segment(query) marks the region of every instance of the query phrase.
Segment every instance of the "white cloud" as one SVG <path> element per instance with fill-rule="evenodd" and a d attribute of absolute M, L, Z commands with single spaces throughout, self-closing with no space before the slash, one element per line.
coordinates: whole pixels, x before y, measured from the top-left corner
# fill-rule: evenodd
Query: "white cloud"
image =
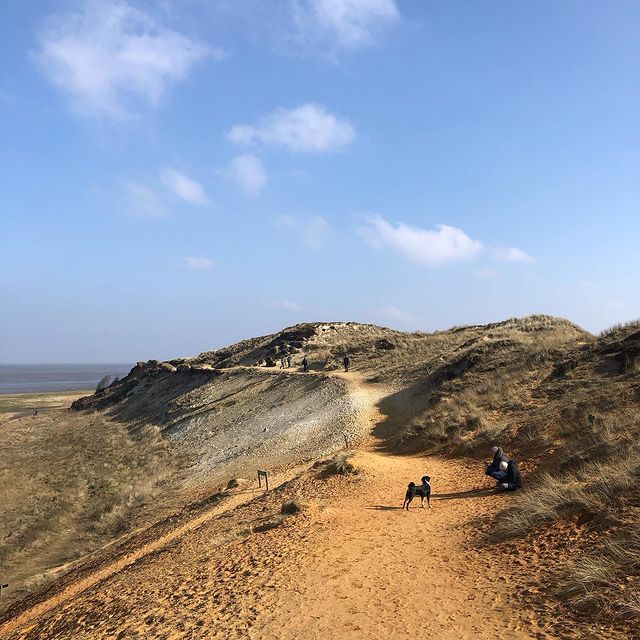
<path fill-rule="evenodd" d="M 320 251 L 324 246 L 327 237 L 331 229 L 329 222 L 323 216 L 295 217 L 285 215 L 281 215 L 274 219 L 273 223 L 276 228 L 289 228 L 298 232 L 301 242 L 306 246 L 316 251 Z"/>
<path fill-rule="evenodd" d="M 353 142 L 356 136 L 356 131 L 349 121 L 330 112 L 322 105 L 307 103 L 293 109 L 278 109 L 262 118 L 256 126 L 246 125 L 235 125 L 227 132 L 227 137 L 233 144 L 242 145 L 260 144 L 270 147 L 283 148 L 291 152 L 310 153 L 321 153 L 339 151 Z"/>
<path fill-rule="evenodd" d="M 203 257 L 194 257 L 190 256 L 188 257 L 184 257 L 184 265 L 187 269 L 196 270 L 205 270 L 213 268 L 215 265 L 215 261 L 209 258 Z"/>
<path fill-rule="evenodd" d="M 162 199 L 156 191 L 136 181 L 123 181 L 122 186 L 125 198 L 125 208 L 129 214 L 137 217 L 150 218 L 164 218 L 168 216 L 168 211 Z"/>
<path fill-rule="evenodd" d="M 292 0 L 292 13 L 296 28 L 298 38 L 304 45 L 316 48 L 320 47 L 356 49 L 373 43 L 377 35 L 399 19 L 399 12 L 394 0 Z"/>
<path fill-rule="evenodd" d="M 496 259 L 506 262 L 516 262 L 531 263 L 535 262 L 535 259 L 527 254 L 523 251 L 514 247 L 512 248 L 508 248 L 496 249 L 494 252 Z"/>
<path fill-rule="evenodd" d="M 156 106 L 170 83 L 184 79 L 195 62 L 208 56 L 222 58 L 223 53 L 160 25 L 149 15 L 122 0 L 86 0 L 80 11 L 50 16 L 39 38 L 39 48 L 35 57 L 48 81 L 69 95 L 76 110 L 83 114 L 119 119 L 129 116 L 135 99 Z"/>
<path fill-rule="evenodd" d="M 290 311 L 296 311 L 300 310 L 300 306 L 296 303 L 292 301 L 285 299 L 280 299 L 276 300 L 272 300 L 271 303 L 272 306 L 284 309 Z"/>
<path fill-rule="evenodd" d="M 171 168 L 168 168 L 160 173 L 160 179 L 165 186 L 181 199 L 191 204 L 204 206 L 211 203 L 201 184 L 193 180 L 184 174 Z"/>
<path fill-rule="evenodd" d="M 359 233 L 374 247 L 388 247 L 400 253 L 409 259 L 420 264 L 431 266 L 472 259 L 484 250 L 482 243 L 469 237 L 461 229 L 446 225 L 437 225 L 437 230 L 429 230 L 411 226 L 401 223 L 395 225 L 390 223 L 381 216 L 373 215 L 366 218 L 366 226 L 359 227 Z"/>
<path fill-rule="evenodd" d="M 230 175 L 248 195 L 255 196 L 263 189 L 267 182 L 268 178 L 266 170 L 261 159 L 254 155 L 248 154 L 233 157 L 231 164 Z"/>

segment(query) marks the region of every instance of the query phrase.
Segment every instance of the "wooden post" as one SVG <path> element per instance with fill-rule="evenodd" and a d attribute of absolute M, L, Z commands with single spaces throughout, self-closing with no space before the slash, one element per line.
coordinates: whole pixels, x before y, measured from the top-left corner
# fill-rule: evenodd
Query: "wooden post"
<path fill-rule="evenodd" d="M 258 474 L 259 489 L 260 487 L 261 489 L 261 481 L 263 477 L 265 480 L 266 491 L 270 490 L 269 489 L 269 485 L 268 472 L 265 470 L 258 470 L 257 474 Z"/>

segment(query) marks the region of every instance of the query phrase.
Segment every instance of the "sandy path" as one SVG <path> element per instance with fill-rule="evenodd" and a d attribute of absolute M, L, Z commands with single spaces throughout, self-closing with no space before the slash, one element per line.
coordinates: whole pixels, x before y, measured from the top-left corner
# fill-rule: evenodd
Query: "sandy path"
<path fill-rule="evenodd" d="M 357 454 L 355 461 L 361 472 L 354 477 L 311 478 L 291 489 L 304 506 L 302 514 L 287 519 L 282 527 L 242 536 L 241 530 L 277 509 L 283 497 L 273 491 L 269 497 L 230 512 L 252 495 L 246 494 L 201 515 L 127 557 L 105 567 L 0 628 L 1 637 L 28 639 L 65 638 L 285 638 L 454 638 L 503 639 L 540 637 L 529 614 L 517 609 L 507 592 L 512 567 L 502 567 L 491 558 L 491 550 L 480 550 L 472 544 L 478 520 L 497 508 L 496 496 L 483 491 L 472 496 L 459 494 L 488 485 L 477 463 L 413 456 L 391 456 L 369 450 Z M 385 390 L 364 385 L 357 374 L 332 374 L 347 379 L 353 401 L 361 407 L 361 419 L 373 424 L 380 419 L 376 403 Z M 434 492 L 433 509 L 402 511 L 400 507 L 408 480 L 417 480 L 426 473 L 432 477 Z"/>
<path fill-rule="evenodd" d="M 485 515 L 492 503 L 492 495 L 448 499 L 434 497 L 432 511 L 414 506 L 408 513 L 401 510 L 403 480 L 429 473 L 434 479 L 434 491 L 458 493 L 477 486 L 478 476 L 476 469 L 431 458 L 395 457 L 363 452 L 355 460 L 366 476 L 351 492 L 336 496 L 336 502 L 316 517 L 313 526 L 298 539 L 283 541 L 276 539 L 263 552 L 276 558 L 286 554 L 293 560 L 281 566 L 271 580 L 273 587 L 257 602 L 254 622 L 248 636 L 254 638 L 503 638 L 530 638 L 531 619 L 511 609 L 507 592 L 508 570 L 498 571 L 491 567 L 490 553 L 477 551 L 471 544 L 475 518 Z"/>

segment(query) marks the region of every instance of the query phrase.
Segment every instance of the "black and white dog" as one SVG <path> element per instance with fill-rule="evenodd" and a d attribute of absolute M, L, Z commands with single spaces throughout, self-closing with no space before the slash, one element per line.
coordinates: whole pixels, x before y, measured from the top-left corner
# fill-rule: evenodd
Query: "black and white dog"
<path fill-rule="evenodd" d="M 431 508 L 430 501 L 431 492 L 430 477 L 428 476 L 423 476 L 421 480 L 421 485 L 417 485 L 413 482 L 409 482 L 403 505 L 403 509 L 409 510 L 409 505 L 414 498 L 418 495 L 421 497 L 421 508 L 424 508 L 424 499 L 426 498 L 428 503 L 428 507 Z"/>

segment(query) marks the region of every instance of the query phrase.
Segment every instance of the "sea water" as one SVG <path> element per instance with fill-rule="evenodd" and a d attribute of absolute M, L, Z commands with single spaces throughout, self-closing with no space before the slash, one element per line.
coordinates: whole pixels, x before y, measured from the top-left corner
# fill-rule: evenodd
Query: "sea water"
<path fill-rule="evenodd" d="M 106 375 L 124 377 L 131 370 L 132 364 L 31 364 L 27 365 L 19 364 L 4 365 L 0 364 L 0 394 L 50 392 L 76 390 L 93 390 L 101 379 Z"/>

